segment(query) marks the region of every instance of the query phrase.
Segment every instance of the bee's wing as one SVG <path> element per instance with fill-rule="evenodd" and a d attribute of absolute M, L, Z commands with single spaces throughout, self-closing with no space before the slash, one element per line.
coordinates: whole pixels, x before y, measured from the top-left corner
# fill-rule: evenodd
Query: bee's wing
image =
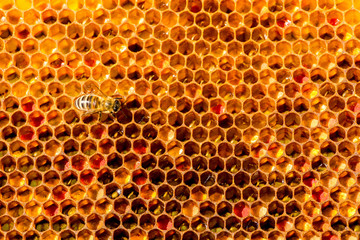
<path fill-rule="evenodd" d="M 94 83 L 92 82 L 87 83 L 89 84 L 84 84 L 84 90 L 86 94 L 91 93 L 98 95 L 99 95 L 106 98 L 107 96 L 106 94 L 101 91 L 99 87 Z"/>

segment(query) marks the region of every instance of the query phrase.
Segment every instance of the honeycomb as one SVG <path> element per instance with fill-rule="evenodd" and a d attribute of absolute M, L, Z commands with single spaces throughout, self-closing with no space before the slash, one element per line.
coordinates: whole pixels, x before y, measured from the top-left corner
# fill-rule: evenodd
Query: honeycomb
<path fill-rule="evenodd" d="M 359 240 L 360 224 L 360 176 L 360 112 L 360 0 L 78 0 L 0 0 L 0 132 L 0 239 L 9 240 L 111 240 L 243 240 L 247 239 L 296 240 Z M 85 114 L 75 108 L 74 100 L 94 84 L 109 97 L 117 94 L 123 97 L 124 105 L 114 118 L 107 114 Z"/>

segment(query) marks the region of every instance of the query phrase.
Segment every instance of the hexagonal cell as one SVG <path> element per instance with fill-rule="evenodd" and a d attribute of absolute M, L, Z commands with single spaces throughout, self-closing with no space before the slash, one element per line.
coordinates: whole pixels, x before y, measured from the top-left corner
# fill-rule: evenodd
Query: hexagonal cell
<path fill-rule="evenodd" d="M 0 236 L 9 239 L 52 239 L 57 235 L 64 239 L 112 238 L 137 239 L 192 239 L 207 240 L 239 239 L 357 238 L 352 232 L 358 228 L 358 218 L 354 215 L 358 194 L 356 173 L 358 169 L 358 123 L 359 67 L 358 46 L 360 31 L 357 25 L 359 3 L 352 1 L 276 1 L 250 0 L 160 1 L 153 3 L 146 1 L 87 1 L 40 0 L 35 2 L 10 0 L 0 4 L 0 17 L 5 21 L 0 27 L 1 73 L 0 94 L 3 98 L 0 114 L 1 135 L 4 141 L 0 142 L 1 170 L 0 179 L 1 197 L 8 215 L 14 218 L 16 230 L 10 229 Z M 120 94 L 125 104 L 113 120 L 110 115 L 98 121 L 97 114 L 81 117 L 71 102 L 88 86 L 90 78 L 95 80 L 106 95 Z M 69 221 L 57 215 L 57 211 L 70 216 Z M 22 205 L 25 216 L 16 216 Z M 113 200 L 115 213 L 110 213 Z M 27 231 L 34 222 L 35 230 Z"/>
<path fill-rule="evenodd" d="M 30 187 L 24 186 L 20 188 L 17 191 L 17 199 L 22 202 L 29 202 L 32 198 L 32 189 L 28 188 Z"/>
<path fill-rule="evenodd" d="M 83 200 L 80 200 L 78 204 L 79 213 L 82 215 L 88 215 L 93 211 L 94 207 L 94 206 L 93 202 L 87 199 Z"/>
<path fill-rule="evenodd" d="M 45 186 L 40 186 L 36 188 L 34 192 L 34 197 L 37 201 L 42 202 L 43 202 L 49 199 L 50 195 L 50 193 L 51 193 L 49 188 Z"/>
<path fill-rule="evenodd" d="M 22 216 L 17 219 L 15 223 L 15 227 L 20 231 L 27 231 L 29 228 L 31 221 L 28 217 L 24 216 Z"/>
<path fill-rule="evenodd" d="M 26 203 L 25 208 L 25 213 L 30 217 L 35 217 L 39 216 L 39 215 L 41 212 L 41 207 L 37 202 L 32 200 L 33 201 L 29 201 L 31 202 Z"/>

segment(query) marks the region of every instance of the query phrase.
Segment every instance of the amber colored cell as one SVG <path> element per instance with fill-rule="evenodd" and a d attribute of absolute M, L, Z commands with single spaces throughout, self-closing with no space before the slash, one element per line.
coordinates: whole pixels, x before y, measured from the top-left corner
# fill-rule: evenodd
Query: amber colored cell
<path fill-rule="evenodd" d="M 4 105 L 3 103 L 4 110 L 9 111 L 7 112 L 12 112 L 18 109 L 19 108 L 19 104 L 18 100 L 13 97 L 9 97 L 4 100 Z"/>
<path fill-rule="evenodd" d="M 0 127 L 0 216 L 0 239 L 136 239 L 163 240 L 325 239 L 356 239 L 360 226 L 360 219 L 357 215 L 360 190 L 358 186 L 359 159 L 360 90 L 359 19 L 360 3 L 349 0 L 326 1 L 260 0 L 157 0 L 3 0 L 0 4 L 0 69 Z M 77 110 L 74 101 L 83 94 L 93 94 L 120 99 L 121 105 L 116 113 L 89 114 Z"/>
<path fill-rule="evenodd" d="M 9 55 L 5 53 L 3 53 L 2 52 L 1 57 L 3 60 L 0 66 L 4 69 L 8 67 L 10 64 L 12 60 L 11 59 Z"/>
<path fill-rule="evenodd" d="M 11 39 L 7 42 L 7 43 L 5 47 L 6 51 L 10 53 L 15 53 L 21 50 L 21 42 L 18 40 L 14 38 L 13 38 Z"/>
<path fill-rule="evenodd" d="M 6 18 L 8 19 L 6 20 L 12 24 L 17 24 L 22 16 L 22 13 L 17 9 L 13 9 L 9 11 L 8 12 Z"/>
<path fill-rule="evenodd" d="M 39 71 L 39 73 L 40 79 L 44 82 L 48 82 L 53 80 L 55 77 L 55 70 L 51 68 L 47 67 L 44 68 Z"/>
<path fill-rule="evenodd" d="M 109 41 L 104 38 L 102 38 L 100 37 L 95 40 L 93 44 L 93 48 L 98 52 L 102 52 L 108 49 L 109 47 Z M 76 47 L 77 51 L 82 52 L 87 52 L 90 48 L 91 44 L 90 41 L 89 41 L 85 39 L 79 39 L 81 40 L 77 41 Z M 111 46 L 115 49 L 117 44 L 116 44 L 117 42 L 120 46 L 121 42 L 120 41 L 116 41 L 116 39 L 113 39 Z"/>
<path fill-rule="evenodd" d="M 39 12 L 38 12 L 33 9 L 31 9 L 25 12 L 24 13 L 24 20 L 27 24 L 34 25 L 35 23 L 39 23 L 40 19 L 40 15 Z"/>
<path fill-rule="evenodd" d="M 77 83 L 74 82 L 70 82 L 70 83 L 66 85 L 65 89 L 65 93 L 69 95 L 70 96 L 79 96 L 81 92 L 81 85 Z"/>
<path fill-rule="evenodd" d="M 38 69 L 42 68 L 45 64 L 47 60 L 46 56 L 40 53 L 37 53 L 33 55 L 31 59 L 31 66 L 36 69 Z"/>

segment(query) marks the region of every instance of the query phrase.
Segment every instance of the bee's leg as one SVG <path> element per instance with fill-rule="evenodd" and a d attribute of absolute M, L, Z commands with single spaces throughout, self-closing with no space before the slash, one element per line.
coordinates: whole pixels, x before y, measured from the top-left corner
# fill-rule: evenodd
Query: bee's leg
<path fill-rule="evenodd" d="M 87 111 L 89 112 L 85 112 L 82 114 L 82 118 L 83 117 L 90 115 L 94 113 L 94 111 Z"/>
<path fill-rule="evenodd" d="M 102 116 L 102 112 L 100 110 L 99 115 L 99 121 L 101 121 Z"/>

